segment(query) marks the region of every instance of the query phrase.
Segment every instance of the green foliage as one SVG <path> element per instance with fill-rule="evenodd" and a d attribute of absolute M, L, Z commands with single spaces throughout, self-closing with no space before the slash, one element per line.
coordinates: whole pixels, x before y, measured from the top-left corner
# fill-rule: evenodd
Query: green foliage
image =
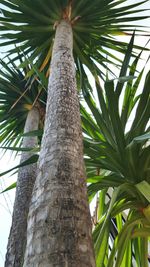
<path fill-rule="evenodd" d="M 95 195 L 98 195 L 95 218 L 94 219 L 95 225 L 93 234 L 97 263 L 97 267 L 119 267 L 132 266 L 134 259 L 138 267 L 148 266 L 148 236 L 150 236 L 150 222 L 149 218 L 150 210 L 150 145 L 148 141 L 150 137 L 148 122 L 150 115 L 150 72 L 147 74 L 142 92 L 138 94 L 139 84 L 142 78 L 143 69 L 135 79 L 127 77 L 135 76 L 136 67 L 139 59 L 139 56 L 134 60 L 130 69 L 128 68 L 132 50 L 134 35 L 133 35 L 127 49 L 124 62 L 120 72 L 120 77 L 124 77 L 125 82 L 121 83 L 119 78 L 117 82 L 110 80 L 105 81 L 104 90 L 95 76 L 95 82 L 98 101 L 96 101 L 91 92 L 87 92 L 87 88 L 91 89 L 89 82 L 85 77 L 83 90 L 84 98 L 88 107 L 81 106 L 81 111 L 83 132 L 85 133 L 84 140 L 85 162 L 86 162 L 89 186 L 88 187 L 89 198 L 91 202 Z M 131 125 L 128 124 L 131 118 L 130 116 L 135 108 L 137 104 L 135 115 Z M 141 251 L 142 246 L 145 249 Z"/>
<path fill-rule="evenodd" d="M 18 165 L 2 173 L 0 173 L 0 177 L 1 177 L 13 171 L 14 170 L 18 169 L 25 166 L 32 164 L 37 162 L 38 158 L 38 155 L 33 155 L 29 157 L 29 158 Z"/>
<path fill-rule="evenodd" d="M 11 185 L 1 192 L 2 193 L 4 193 L 15 188 L 16 188 L 16 182 L 12 184 Z"/>
<path fill-rule="evenodd" d="M 4 60 L 0 60 L 1 69 L 0 70 L 0 143 L 8 147 L 12 144 L 16 146 L 22 137 L 21 134 L 23 131 L 26 119 L 28 112 L 33 106 L 38 104 L 39 108 L 45 108 L 46 98 L 46 93 L 41 84 L 37 78 L 36 73 L 30 77 L 27 77 L 27 74 L 31 68 L 29 64 L 26 68 L 22 69 L 22 70 L 18 68 L 17 64 L 14 64 L 9 58 L 10 64 L 4 62 Z M 45 83 L 47 83 L 47 79 L 45 77 Z"/>
<path fill-rule="evenodd" d="M 120 63 L 120 59 L 115 56 L 114 51 L 120 52 L 124 54 L 124 50 L 127 45 L 123 42 L 118 41 L 112 36 L 117 35 L 128 35 L 137 27 L 134 22 L 139 20 L 139 12 L 144 12 L 144 10 L 137 8 L 142 4 L 147 2 L 149 0 L 141 1 L 135 4 L 129 5 L 127 0 L 99 0 L 86 0 L 82 1 L 75 0 L 70 2 L 71 4 L 70 14 L 68 18 L 71 22 L 73 26 L 74 44 L 74 57 L 77 69 L 78 71 L 84 63 L 93 73 L 93 66 L 102 77 L 103 70 L 108 68 L 107 63 L 112 62 L 114 63 L 114 59 Z M 0 28 L 1 34 L 1 46 L 15 45 L 19 47 L 21 54 L 30 56 L 30 59 L 33 63 L 38 57 L 38 66 L 42 69 L 48 64 L 51 58 L 54 34 L 55 34 L 55 24 L 59 23 L 63 16 L 64 9 L 69 5 L 69 1 L 53 0 L 5 0 L 1 0 L 2 5 L 0 19 L 1 24 Z M 9 54 L 13 55 L 16 51 L 16 47 L 10 49 Z M 101 72 L 95 63 L 95 61 L 100 64 Z M 140 20 L 148 17 L 141 15 Z M 24 65 L 28 63 L 27 59 L 23 64 Z M 19 58 L 16 54 L 15 59 Z M 124 4 L 123 6 L 119 4 Z"/>

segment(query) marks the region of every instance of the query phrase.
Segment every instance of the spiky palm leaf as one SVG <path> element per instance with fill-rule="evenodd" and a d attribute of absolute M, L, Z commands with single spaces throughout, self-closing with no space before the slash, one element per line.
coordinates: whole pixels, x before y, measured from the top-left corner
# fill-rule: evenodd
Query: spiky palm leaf
<path fill-rule="evenodd" d="M 132 15 L 145 10 L 139 10 L 135 9 L 140 6 L 140 4 L 148 2 L 147 0 L 138 2 L 137 4 L 128 5 L 128 0 L 93 0 L 95 1 L 87 0 L 82 1 L 74 0 L 55 0 L 57 1 L 49 0 L 10 0 L 12 1 L 1 0 L 2 5 L 0 19 L 1 24 L 0 29 L 2 31 L 1 38 L 1 46 L 12 45 L 19 45 L 20 51 L 29 55 L 32 62 L 38 55 L 38 61 L 40 69 L 42 69 L 49 63 L 51 56 L 55 27 L 59 21 L 63 18 L 70 20 L 73 26 L 74 40 L 74 57 L 78 71 L 85 64 L 92 72 L 94 64 L 101 76 L 103 68 L 107 69 L 107 63 L 116 59 L 119 65 L 120 60 L 114 55 L 114 51 L 118 51 L 124 53 L 125 43 L 115 40 L 113 36 L 132 32 L 135 27 L 135 21 L 139 19 L 139 14 L 134 16 Z M 95 63 L 95 59 L 100 64 L 101 68 L 101 73 Z M 16 47 L 10 51 L 11 54 L 16 51 Z M 146 16 L 140 16 L 140 20 L 146 18 Z M 131 21 L 131 25 L 127 22 Z"/>
<path fill-rule="evenodd" d="M 0 72 L 0 139 L 1 145 L 9 147 L 12 144 L 16 144 L 20 139 L 23 132 L 24 126 L 28 111 L 32 108 L 33 105 L 38 105 L 41 109 L 45 108 L 46 97 L 46 93 L 41 84 L 38 80 L 35 75 L 29 78 L 26 76 L 30 69 L 30 66 L 27 67 L 21 70 L 12 62 L 9 65 L 2 60 L 0 62 L 1 67 Z"/>
<path fill-rule="evenodd" d="M 128 47 L 118 82 L 110 81 L 106 81 L 104 90 L 100 85 L 96 76 L 96 85 L 98 100 L 98 104 L 90 92 L 90 86 L 89 81 L 85 78 L 82 83 L 84 96 L 91 113 L 87 112 L 87 108 L 81 107 L 83 130 L 85 134 L 84 145 L 85 143 L 85 159 L 87 168 L 89 187 L 88 189 L 90 201 L 96 194 L 100 194 L 97 207 L 96 226 L 93 234 L 98 267 L 104 266 L 110 267 L 131 266 L 135 260 L 138 267 L 144 266 L 148 267 L 148 239 L 150 236 L 150 222 L 149 218 L 150 204 L 150 145 L 148 141 L 150 138 L 150 134 L 148 126 L 148 122 L 150 115 L 150 72 L 147 74 L 142 92 L 138 93 L 139 84 L 142 78 L 143 70 L 139 73 L 136 79 L 133 79 L 139 56 L 134 61 L 128 74 L 127 75 L 128 65 L 128 60 L 130 59 L 134 36 L 133 36 Z M 131 118 L 130 116 L 135 107 L 137 105 L 135 115 L 130 127 L 128 124 Z M 112 195 L 109 200 L 108 195 Z M 86 92 L 89 87 L 89 93 Z"/>

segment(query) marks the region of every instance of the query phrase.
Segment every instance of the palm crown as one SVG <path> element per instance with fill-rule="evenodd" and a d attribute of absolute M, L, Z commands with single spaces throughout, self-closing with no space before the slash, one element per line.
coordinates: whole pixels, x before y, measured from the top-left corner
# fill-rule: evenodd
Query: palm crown
<path fill-rule="evenodd" d="M 3 41 L 1 45 L 19 45 L 21 52 L 29 55 L 32 61 L 38 57 L 38 64 L 42 71 L 45 66 L 50 61 L 55 31 L 55 28 L 62 18 L 68 19 L 72 23 L 74 38 L 74 57 L 77 69 L 79 72 L 82 64 L 86 65 L 92 72 L 94 64 L 100 76 L 103 71 L 99 72 L 95 60 L 99 63 L 101 67 L 107 68 L 106 62 L 110 62 L 114 58 L 120 60 L 110 51 L 114 50 L 124 53 L 125 43 L 117 41 L 113 38 L 113 35 L 125 34 L 131 32 L 135 27 L 135 25 L 126 24 L 126 22 L 139 20 L 139 16 L 133 16 L 133 14 L 143 10 L 133 9 L 148 1 L 146 0 L 135 4 L 129 5 L 127 0 L 118 1 L 110 0 L 96 0 L 92 1 L 86 0 L 82 1 L 74 0 L 75 1 L 59 0 L 55 1 L 47 0 L 40 1 L 34 0 L 30 1 L 22 0 L 14 0 L 10 1 L 2 0 L 1 3 L 5 6 L 0 10 L 2 11 L 0 20 L 1 22 L 0 30 L 3 32 L 1 37 Z M 11 54 L 16 51 L 16 48 L 10 50 Z M 140 19 L 145 18 L 147 16 L 141 16 Z"/>
<path fill-rule="evenodd" d="M 26 119 L 28 112 L 34 105 L 38 105 L 42 112 L 45 107 L 46 97 L 46 92 L 41 84 L 38 79 L 33 76 L 30 78 L 27 77 L 27 73 L 30 69 L 30 66 L 23 69 L 18 69 L 17 65 L 12 62 L 8 65 L 3 61 L 1 59 L 0 82 L 0 135 L 1 133 L 0 141 L 5 145 L 15 144 L 15 140 L 17 143 L 20 139 L 23 132 L 24 127 Z M 47 82 L 46 78 L 44 82 Z"/>

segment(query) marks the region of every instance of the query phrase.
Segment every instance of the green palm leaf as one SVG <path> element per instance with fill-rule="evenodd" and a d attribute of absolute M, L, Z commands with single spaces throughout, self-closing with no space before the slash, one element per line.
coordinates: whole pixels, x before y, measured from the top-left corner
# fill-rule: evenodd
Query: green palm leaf
<path fill-rule="evenodd" d="M 112 62 L 114 55 L 114 51 L 119 51 L 124 54 L 124 50 L 126 46 L 125 42 L 120 42 L 114 39 L 113 35 L 130 34 L 135 27 L 135 21 L 139 21 L 139 16 L 132 16 L 134 14 L 145 11 L 142 9 L 138 9 L 140 5 L 147 2 L 147 0 L 134 4 L 128 6 L 128 0 L 117 1 L 111 0 L 92 1 L 87 0 L 81 1 L 61 1 L 43 0 L 44 1 L 36 0 L 29 1 L 21 0 L 16 0 L 10 1 L 2 0 L 1 2 L 2 6 L 0 19 L 1 23 L 0 29 L 2 32 L 0 46 L 19 44 L 20 51 L 29 55 L 33 62 L 38 56 L 38 62 L 39 68 L 44 61 L 46 65 L 51 58 L 51 54 L 49 51 L 52 45 L 55 32 L 55 26 L 62 18 L 67 7 L 70 7 L 69 19 L 73 25 L 74 41 L 74 57 L 76 64 L 85 64 L 93 73 L 93 66 L 94 64 L 96 69 L 95 59 L 103 68 L 108 69 L 107 62 Z M 148 16 L 140 16 L 140 19 L 146 19 Z M 16 49 L 11 49 L 10 54 L 14 53 Z M 47 56 L 49 60 L 45 62 Z M 128 25 L 129 20 L 132 24 Z M 121 61 L 116 58 L 119 62 Z"/>
<path fill-rule="evenodd" d="M 84 75 L 82 85 L 83 94 L 87 104 L 89 111 L 85 108 L 81 107 L 83 130 L 85 134 L 84 140 L 85 160 L 87 168 L 89 187 L 88 185 L 89 200 L 92 201 L 96 194 L 99 194 L 99 202 L 101 193 L 104 189 L 110 197 L 108 201 L 106 195 L 103 201 L 107 208 L 103 208 L 101 213 L 96 218 L 97 225 L 94 230 L 94 241 L 98 267 L 105 266 L 123 266 L 131 266 L 134 258 L 139 267 L 141 263 L 148 267 L 146 243 L 145 235 L 150 236 L 149 209 L 150 205 L 149 192 L 150 159 L 149 130 L 147 129 L 149 109 L 149 73 L 147 74 L 142 92 L 138 96 L 138 87 L 143 75 L 143 69 L 137 76 L 136 71 L 136 66 L 139 60 L 140 56 L 138 55 L 133 62 L 130 69 L 130 77 L 124 77 L 116 83 L 113 81 L 106 81 L 103 89 L 100 85 L 96 75 L 95 80 L 98 100 L 95 99 L 91 92 L 89 82 Z M 120 78 L 128 72 L 129 68 L 129 62 L 131 58 L 134 38 L 134 34 L 126 51 L 125 60 L 121 69 Z M 137 238 L 145 248 L 145 254 L 140 253 L 135 256 L 135 250 L 137 251 L 142 249 L 135 246 Z M 136 102 L 137 108 L 135 116 L 130 127 L 127 127 L 130 116 L 135 107 Z M 110 248 L 106 247 L 109 241 Z M 89 90 L 84 89 L 85 85 Z M 128 214 L 124 211 L 128 209 Z M 136 73 L 137 77 L 133 79 Z M 99 108 L 97 102 L 97 101 L 99 101 Z M 133 233 L 136 228 L 135 235 Z"/>
<path fill-rule="evenodd" d="M 26 118 L 29 110 L 30 110 L 34 104 L 35 106 L 39 101 L 41 108 L 45 108 L 46 97 L 46 93 L 41 84 L 37 79 L 35 74 L 31 77 L 27 78 L 27 73 L 30 69 L 30 66 L 27 67 L 21 70 L 12 62 L 8 64 L 1 60 L 0 62 L 1 66 L 0 73 L 0 142 L 4 144 L 2 145 L 9 146 L 14 143 L 16 146 L 22 136 L 20 135 L 23 131 Z"/>

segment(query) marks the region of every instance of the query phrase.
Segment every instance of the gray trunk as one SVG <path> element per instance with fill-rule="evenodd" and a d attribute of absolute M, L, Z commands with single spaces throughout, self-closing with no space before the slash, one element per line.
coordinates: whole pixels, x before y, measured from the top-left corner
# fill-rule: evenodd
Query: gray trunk
<path fill-rule="evenodd" d="M 74 62 L 72 52 L 73 42 L 72 29 L 70 24 L 66 21 L 62 20 L 57 27 L 53 50 L 51 66 L 51 73 L 49 83 L 45 127 L 38 167 L 38 174 L 33 192 L 28 221 L 27 242 L 24 267 L 94 267 L 95 265 L 91 234 L 91 223 L 88 203 L 87 198 L 86 181 L 83 158 L 83 149 L 79 105 L 77 93 Z"/>
<path fill-rule="evenodd" d="M 6 254 L 5 267 L 21 267 L 23 264 L 24 254 L 26 243 L 27 218 L 28 215 L 29 205 L 31 198 L 33 187 L 37 173 L 37 168 L 36 164 L 32 164 L 21 168 L 19 170 L 17 182 L 16 193 L 12 220 L 12 224 L 8 241 L 7 252 Z M 37 108 L 33 108 L 28 114 L 24 130 L 24 134 L 25 133 L 38 129 L 39 121 L 39 112 Z M 22 147 L 33 147 L 37 145 L 37 137 L 24 137 Z M 21 162 L 26 160 L 34 154 L 30 152 L 23 152 L 21 156 Z"/>

